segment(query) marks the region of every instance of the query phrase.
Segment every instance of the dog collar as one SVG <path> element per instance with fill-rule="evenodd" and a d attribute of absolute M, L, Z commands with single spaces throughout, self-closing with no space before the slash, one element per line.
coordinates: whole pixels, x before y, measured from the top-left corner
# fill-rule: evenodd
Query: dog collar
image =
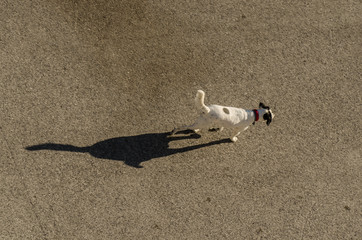
<path fill-rule="evenodd" d="M 253 109 L 254 115 L 255 115 L 255 119 L 253 123 L 254 125 L 255 123 L 255 122 L 259 120 L 259 114 L 257 109 Z"/>

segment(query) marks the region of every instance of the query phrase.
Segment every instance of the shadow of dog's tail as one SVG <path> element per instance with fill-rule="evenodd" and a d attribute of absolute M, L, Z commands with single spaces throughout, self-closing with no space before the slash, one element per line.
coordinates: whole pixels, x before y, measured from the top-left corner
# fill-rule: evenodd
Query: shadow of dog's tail
<path fill-rule="evenodd" d="M 77 152 L 84 153 L 89 152 L 90 147 L 79 147 L 71 145 L 64 144 L 46 143 L 44 144 L 42 144 L 31 146 L 26 147 L 25 149 L 29 151 L 49 150 L 58 151 Z"/>

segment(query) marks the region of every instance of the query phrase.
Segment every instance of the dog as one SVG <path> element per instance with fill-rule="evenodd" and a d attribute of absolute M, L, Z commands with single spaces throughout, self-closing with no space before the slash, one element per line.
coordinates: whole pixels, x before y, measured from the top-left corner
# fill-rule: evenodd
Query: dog
<path fill-rule="evenodd" d="M 171 133 L 171 136 L 178 132 L 188 130 L 193 130 L 194 132 L 198 132 L 202 129 L 217 129 L 221 131 L 225 128 L 231 128 L 234 130 L 230 140 L 235 143 L 238 139 L 237 136 L 243 131 L 244 131 L 251 125 L 258 121 L 260 116 L 266 123 L 269 126 L 273 119 L 274 115 L 271 109 L 267 106 L 262 103 L 259 104 L 259 109 L 248 110 L 240 108 L 231 107 L 216 105 L 210 105 L 206 106 L 204 102 L 205 96 L 205 92 L 198 89 L 195 100 L 195 104 L 197 108 L 201 113 L 198 119 L 192 125 L 179 127 L 174 129 Z"/>

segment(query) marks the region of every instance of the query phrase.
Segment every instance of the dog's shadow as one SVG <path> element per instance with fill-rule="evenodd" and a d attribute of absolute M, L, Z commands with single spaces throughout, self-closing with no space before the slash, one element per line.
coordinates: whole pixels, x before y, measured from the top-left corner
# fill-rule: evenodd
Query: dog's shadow
<path fill-rule="evenodd" d="M 142 168 L 141 163 L 153 159 L 172 155 L 219 144 L 230 142 L 228 139 L 219 140 L 206 143 L 179 148 L 174 149 L 169 147 L 169 143 L 176 140 L 193 139 L 200 138 L 200 135 L 184 131 L 182 136 L 170 136 L 170 133 L 156 133 L 144 134 L 133 136 L 128 136 L 113 138 L 98 142 L 90 146 L 84 147 L 79 147 L 71 145 L 50 143 L 30 146 L 26 147 L 26 150 L 31 151 L 48 150 L 84 153 L 88 153 L 97 158 L 122 161 L 127 165 L 138 168 Z"/>

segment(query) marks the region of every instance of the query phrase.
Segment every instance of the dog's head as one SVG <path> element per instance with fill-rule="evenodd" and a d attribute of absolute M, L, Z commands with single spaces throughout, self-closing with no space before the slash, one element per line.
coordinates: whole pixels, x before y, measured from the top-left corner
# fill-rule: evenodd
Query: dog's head
<path fill-rule="evenodd" d="M 265 106 L 261 101 L 258 108 L 265 109 L 265 113 L 263 115 L 263 119 L 267 122 L 265 123 L 269 126 L 272 121 L 274 117 L 274 115 L 271 110 L 269 106 Z"/>

